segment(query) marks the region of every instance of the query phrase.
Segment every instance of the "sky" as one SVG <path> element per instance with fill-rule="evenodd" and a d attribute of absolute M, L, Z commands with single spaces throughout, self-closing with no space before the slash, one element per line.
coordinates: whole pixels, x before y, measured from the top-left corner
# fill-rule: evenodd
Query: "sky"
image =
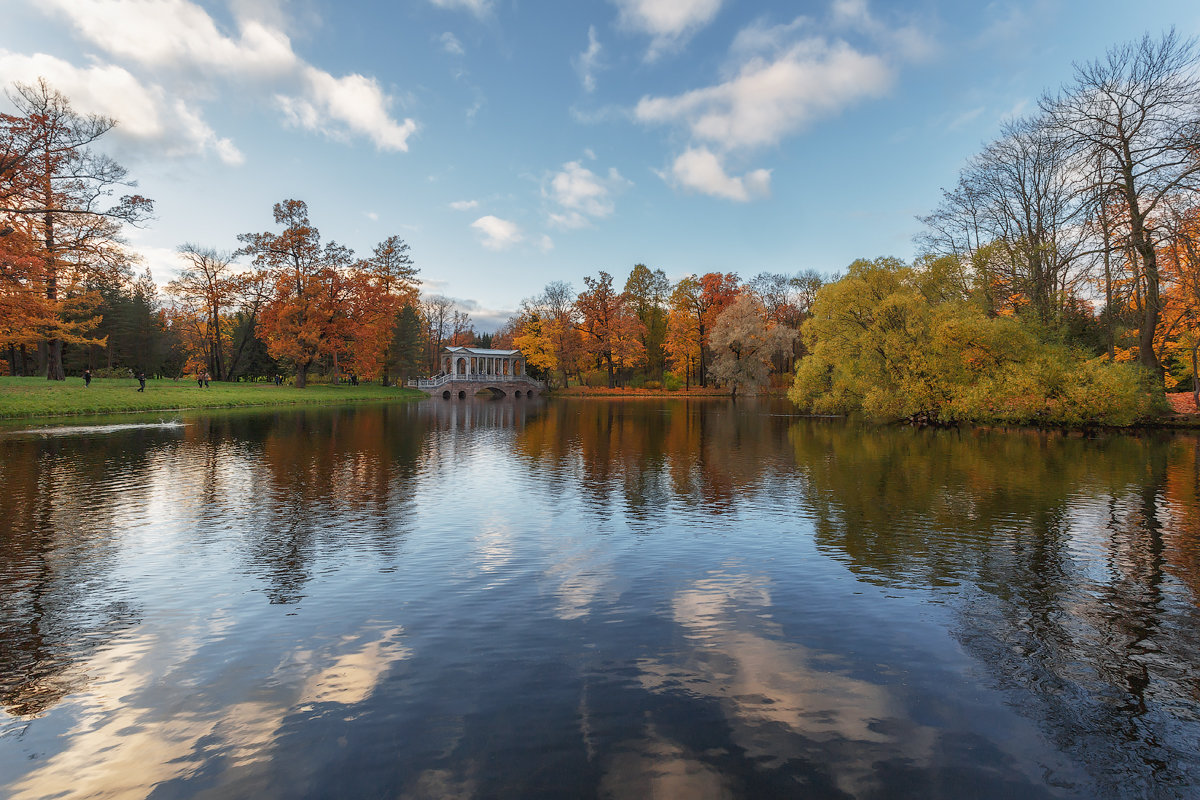
<path fill-rule="evenodd" d="M 480 333 L 496 329 L 526 299 L 557 279 L 582 289 L 582 277 L 608 271 L 620 287 L 636 262 L 663 269 L 670 278 L 715 271 L 835 274 L 857 258 L 916 255 L 913 239 L 967 158 L 997 134 L 1004 121 L 1036 110 L 1039 96 L 1070 81 L 1073 63 L 1100 57 L 1113 45 L 1173 27 L 1186 36 L 1200 35 L 1200 3 L 1036 0 L 884 2 L 880 0 L 402 0 L 388 3 L 341 0 L 5 0 L 5 24 L 0 30 L 0 83 L 46 78 L 81 111 L 112 116 L 119 124 L 102 143 L 156 203 L 155 218 L 127 236 L 160 285 L 180 270 L 175 248 L 186 242 L 233 251 L 240 233 L 275 230 L 271 206 L 287 198 L 304 199 L 321 234 L 364 255 L 393 233 L 408 241 L 426 291 L 453 297 L 470 311 Z"/>

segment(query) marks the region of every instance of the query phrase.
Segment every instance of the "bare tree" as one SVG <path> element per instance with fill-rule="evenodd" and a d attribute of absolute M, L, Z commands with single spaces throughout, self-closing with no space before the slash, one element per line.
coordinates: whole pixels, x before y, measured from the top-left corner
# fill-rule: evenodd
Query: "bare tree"
<path fill-rule="evenodd" d="M 446 340 L 450 325 L 453 306 L 453 301 L 446 297 L 439 295 L 431 295 L 420 299 L 420 313 L 425 329 L 426 339 L 429 347 L 428 358 L 428 364 L 431 374 L 437 370 L 442 347 Z"/>
<path fill-rule="evenodd" d="M 983 226 L 1003 249 L 1014 270 L 1013 288 L 1028 298 L 1038 319 L 1047 324 L 1057 322 L 1065 303 L 1077 287 L 1083 273 L 1074 269 L 1086 249 L 1089 232 L 1083 223 L 1087 207 L 1086 198 L 1071 164 L 1067 141 L 1041 119 L 1015 121 L 1005 126 L 1001 136 L 968 166 L 966 180 L 979 200 Z"/>
<path fill-rule="evenodd" d="M 777 353 L 789 351 L 797 333 L 794 329 L 778 324 L 769 324 L 764 305 L 752 294 L 743 294 L 717 316 L 710 335 L 710 344 L 713 354 L 713 362 L 710 371 L 711 377 L 728 385 L 731 391 L 731 396 L 735 397 L 739 388 L 752 390 L 766 383 L 772 358 Z"/>
<path fill-rule="evenodd" d="M 1159 234 L 1153 227 L 1154 213 L 1174 191 L 1196 188 L 1200 165 L 1196 150 L 1200 135 L 1200 81 L 1197 76 L 1197 54 L 1194 40 L 1182 39 L 1173 30 L 1155 40 L 1145 35 L 1141 40 L 1113 48 L 1101 59 L 1076 65 L 1074 81 L 1057 95 L 1044 97 L 1040 103 L 1051 124 L 1060 131 L 1078 159 L 1081 172 L 1099 166 L 1091 194 L 1102 198 L 1121 197 L 1128 220 L 1128 246 L 1138 261 L 1144 288 L 1142 315 L 1139 326 L 1139 362 L 1161 379 L 1163 370 L 1153 344 L 1162 309 L 1156 249 Z"/>

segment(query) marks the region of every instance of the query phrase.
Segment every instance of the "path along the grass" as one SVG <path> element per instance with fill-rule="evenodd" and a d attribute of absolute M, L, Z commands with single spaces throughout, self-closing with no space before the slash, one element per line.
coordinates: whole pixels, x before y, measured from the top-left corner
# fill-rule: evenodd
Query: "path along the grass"
<path fill-rule="evenodd" d="M 63 382 L 48 381 L 42 378 L 0 377 L 0 418 L 24 418 L 121 412 L 307 404 L 356 402 L 422 398 L 423 394 L 413 389 L 364 384 L 360 386 L 313 384 L 304 389 L 267 383 L 230 383 L 212 382 L 208 388 L 200 388 L 194 380 L 150 379 L 144 392 L 138 392 L 138 382 L 133 379 L 94 379 L 88 388 L 80 377 L 71 377 Z"/>

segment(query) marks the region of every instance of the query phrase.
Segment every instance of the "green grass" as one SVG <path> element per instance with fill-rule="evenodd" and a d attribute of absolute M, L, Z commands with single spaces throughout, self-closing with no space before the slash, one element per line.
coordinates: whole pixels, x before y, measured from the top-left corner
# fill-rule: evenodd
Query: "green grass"
<path fill-rule="evenodd" d="M 150 379 L 143 394 L 137 391 L 138 383 L 135 379 L 94 379 L 90 387 L 85 387 L 82 378 L 72 377 L 63 382 L 48 381 L 43 378 L 0 377 L 0 419 L 126 412 L 307 404 L 325 404 L 422 398 L 426 396 L 414 389 L 368 385 L 352 386 L 312 385 L 304 389 L 265 383 L 211 383 L 208 389 L 199 388 L 194 380 Z"/>

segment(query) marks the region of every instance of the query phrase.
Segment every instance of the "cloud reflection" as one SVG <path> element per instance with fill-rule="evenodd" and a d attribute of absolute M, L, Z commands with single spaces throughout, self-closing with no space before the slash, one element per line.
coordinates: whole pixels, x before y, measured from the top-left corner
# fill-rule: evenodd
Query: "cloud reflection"
<path fill-rule="evenodd" d="M 886 687 L 843 674 L 831 657 L 806 647 L 781 640 L 778 626 L 762 618 L 772 603 L 766 579 L 746 575 L 720 574 L 697 581 L 676 595 L 672 605 L 673 619 L 694 643 L 680 663 L 647 658 L 639 662 L 642 687 L 653 692 L 679 692 L 717 702 L 729 724 L 732 738 L 750 760 L 766 768 L 778 768 L 791 758 L 802 756 L 823 766 L 839 789 L 857 795 L 878 787 L 875 767 L 880 760 L 899 758 L 911 763 L 928 763 L 936 734 L 928 727 L 903 721 L 908 716 Z"/>
<path fill-rule="evenodd" d="M 169 643 L 152 634 L 121 637 L 93 658 L 88 668 L 98 676 L 72 710 L 73 725 L 60 739 L 60 750 L 5 789 L 11 800 L 33 800 L 52 796 L 64 800 L 100 797 L 143 797 L 165 782 L 196 777 L 217 753 L 227 763 L 222 782 L 244 779 L 246 771 L 260 769 L 272 759 L 285 721 L 294 714 L 316 713 L 315 706 L 351 706 L 367 699 L 393 664 L 411 655 L 400 642 L 404 631 L 398 627 L 346 637 L 325 650 L 298 649 L 286 656 L 270 673 L 248 681 L 244 673 L 252 666 L 237 661 L 224 666 L 227 680 L 214 679 L 206 685 L 221 687 L 192 693 L 174 685 L 176 674 L 191 674 L 191 664 L 202 659 L 199 635 Z"/>

